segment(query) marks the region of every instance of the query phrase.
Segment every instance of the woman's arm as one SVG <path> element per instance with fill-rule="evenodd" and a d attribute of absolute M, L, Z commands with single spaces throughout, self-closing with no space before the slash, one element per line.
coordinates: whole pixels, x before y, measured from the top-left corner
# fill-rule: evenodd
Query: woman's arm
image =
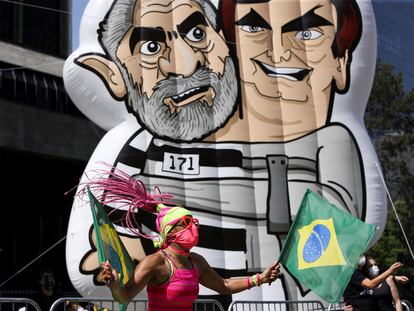
<path fill-rule="evenodd" d="M 403 284 L 407 284 L 409 280 L 409 278 L 405 276 L 394 276 L 393 279 L 395 283 Z"/>
<path fill-rule="evenodd" d="M 197 254 L 192 253 L 193 258 L 197 264 L 199 270 L 199 274 L 200 284 L 217 292 L 224 295 L 228 295 L 240 292 L 255 286 L 263 284 L 272 282 L 277 279 L 280 273 L 280 268 L 279 263 L 275 262 L 274 264 L 270 266 L 263 272 L 259 275 L 260 284 L 255 284 L 255 280 L 258 281 L 256 276 L 253 281 L 253 276 L 241 278 L 224 279 L 217 274 L 211 267 L 203 257 Z"/>
<path fill-rule="evenodd" d="M 376 288 L 377 286 L 385 280 L 393 273 L 403 265 L 399 262 L 396 263 L 394 263 L 391 267 L 375 278 L 371 280 L 369 278 L 365 278 L 361 283 L 362 286 L 372 289 Z"/>
<path fill-rule="evenodd" d="M 388 277 L 386 280 L 390 288 L 392 297 L 395 304 L 396 311 L 403 311 L 402 305 L 400 299 L 400 298 L 396 284 L 393 279 L 393 277 Z"/>
<path fill-rule="evenodd" d="M 101 264 L 101 271 L 98 276 L 98 281 L 105 282 L 111 291 L 113 298 L 120 303 L 128 303 L 159 273 L 159 266 L 163 264 L 162 259 L 154 254 L 149 256 L 145 257 L 135 269 L 133 276 L 128 281 L 125 285 L 121 287 L 117 271 L 110 265 L 109 260 Z"/>

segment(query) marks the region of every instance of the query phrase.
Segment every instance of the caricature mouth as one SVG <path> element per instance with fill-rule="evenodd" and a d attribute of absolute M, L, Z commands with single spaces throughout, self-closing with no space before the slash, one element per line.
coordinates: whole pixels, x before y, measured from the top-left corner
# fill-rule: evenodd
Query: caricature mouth
<path fill-rule="evenodd" d="M 207 103 L 207 106 L 212 107 L 213 105 L 213 100 L 215 97 L 215 93 L 213 88 L 207 85 L 208 86 L 202 86 L 189 89 L 179 94 L 174 95 L 170 97 L 164 98 L 163 103 L 168 106 L 169 106 L 171 113 L 179 112 L 181 108 L 187 105 L 197 101 L 201 102 L 203 105 Z"/>
<path fill-rule="evenodd" d="M 292 81 L 301 81 L 307 76 L 308 76 L 311 71 L 311 69 L 304 68 L 286 67 L 277 67 L 266 64 L 256 60 L 253 60 L 265 73 L 267 75 L 270 77 L 277 78 L 283 78 Z"/>

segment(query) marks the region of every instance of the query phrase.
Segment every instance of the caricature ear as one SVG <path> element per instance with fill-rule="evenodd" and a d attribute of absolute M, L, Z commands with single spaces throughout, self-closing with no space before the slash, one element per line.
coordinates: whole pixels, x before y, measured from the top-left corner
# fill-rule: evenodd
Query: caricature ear
<path fill-rule="evenodd" d="M 349 52 L 350 51 L 346 50 L 344 56 L 339 58 L 338 59 L 338 66 L 334 75 L 336 86 L 339 91 L 341 91 L 345 89 L 347 85 L 348 74 L 347 65 L 349 57 Z"/>
<path fill-rule="evenodd" d="M 126 87 L 120 71 L 116 63 L 108 59 L 105 55 L 101 54 L 94 54 L 84 54 L 75 59 L 75 63 L 86 69 L 91 71 L 94 73 L 102 80 L 112 96 L 117 100 L 121 100 L 125 99 L 126 93 Z"/>

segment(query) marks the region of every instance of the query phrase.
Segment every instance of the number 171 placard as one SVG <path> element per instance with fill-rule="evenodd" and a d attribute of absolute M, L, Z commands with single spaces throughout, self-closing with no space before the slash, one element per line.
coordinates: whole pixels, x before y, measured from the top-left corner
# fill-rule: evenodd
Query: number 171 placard
<path fill-rule="evenodd" d="M 164 152 L 163 171 L 172 172 L 185 175 L 199 175 L 200 170 L 199 163 L 199 154 L 177 154 Z"/>

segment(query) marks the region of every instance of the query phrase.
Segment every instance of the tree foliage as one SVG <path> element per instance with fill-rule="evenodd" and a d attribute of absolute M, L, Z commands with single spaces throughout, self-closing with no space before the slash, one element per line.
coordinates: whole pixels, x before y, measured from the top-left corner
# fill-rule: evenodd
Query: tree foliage
<path fill-rule="evenodd" d="M 365 123 L 375 146 L 383 171 L 384 177 L 403 227 L 411 246 L 414 240 L 414 153 L 414 89 L 404 92 L 403 75 L 394 73 L 392 65 L 377 61 L 376 73 L 372 90 L 365 115 Z M 393 209 L 389 202 L 388 219 L 383 235 L 370 252 L 384 270 L 397 260 L 398 253 L 409 255 L 409 251 Z M 413 278 L 414 266 L 413 259 L 408 256 L 410 262 L 399 272 Z"/>

